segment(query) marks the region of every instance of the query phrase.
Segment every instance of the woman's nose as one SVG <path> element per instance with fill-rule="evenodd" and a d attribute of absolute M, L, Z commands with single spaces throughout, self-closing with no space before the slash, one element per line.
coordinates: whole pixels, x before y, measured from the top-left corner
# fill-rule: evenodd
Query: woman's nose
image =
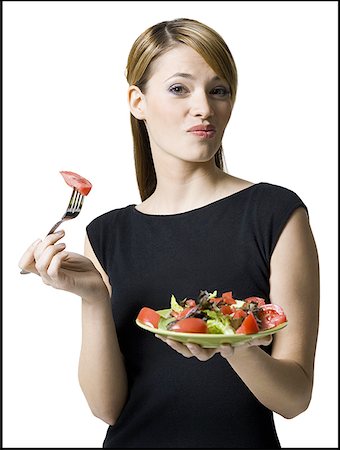
<path fill-rule="evenodd" d="M 206 118 L 212 116 L 214 113 L 212 106 L 209 100 L 210 100 L 206 93 L 198 93 L 192 97 L 191 110 L 191 115 L 197 117 Z"/>

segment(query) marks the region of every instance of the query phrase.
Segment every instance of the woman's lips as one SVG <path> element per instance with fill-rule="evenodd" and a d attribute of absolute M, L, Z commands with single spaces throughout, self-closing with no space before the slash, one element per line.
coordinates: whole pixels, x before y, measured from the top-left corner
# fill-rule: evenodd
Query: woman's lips
<path fill-rule="evenodd" d="M 216 128 L 212 125 L 196 125 L 198 126 L 194 126 L 187 130 L 190 133 L 201 138 L 209 139 L 214 137 L 216 133 Z"/>
<path fill-rule="evenodd" d="M 209 139 L 214 137 L 216 133 L 215 130 L 203 131 L 205 130 L 199 130 L 195 131 L 190 131 L 191 134 L 199 137 Z"/>

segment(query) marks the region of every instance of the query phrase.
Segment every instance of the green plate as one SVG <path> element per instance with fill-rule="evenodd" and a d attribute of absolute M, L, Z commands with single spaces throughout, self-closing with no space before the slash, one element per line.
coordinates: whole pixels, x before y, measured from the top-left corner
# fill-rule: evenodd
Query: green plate
<path fill-rule="evenodd" d="M 156 334 L 162 335 L 183 343 L 193 343 L 201 345 L 204 348 L 214 348 L 224 344 L 232 344 L 234 345 L 241 344 L 248 341 L 276 333 L 285 327 L 288 322 L 285 322 L 273 328 L 254 334 L 241 334 L 227 335 L 219 334 L 197 333 L 184 333 L 155 328 L 145 325 L 136 319 L 136 324 L 143 329 Z"/>

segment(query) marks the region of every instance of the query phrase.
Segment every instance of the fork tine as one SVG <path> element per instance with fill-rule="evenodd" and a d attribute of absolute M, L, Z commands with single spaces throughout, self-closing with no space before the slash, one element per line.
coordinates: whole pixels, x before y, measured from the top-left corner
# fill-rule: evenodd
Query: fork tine
<path fill-rule="evenodd" d="M 77 196 L 78 192 L 75 188 L 73 188 L 73 192 L 72 192 L 68 207 L 67 209 L 70 211 L 71 211 L 75 203 L 75 200 Z"/>
<path fill-rule="evenodd" d="M 75 218 L 80 213 L 83 203 L 84 199 L 84 195 L 79 192 L 76 188 L 73 188 L 73 189 L 68 205 L 67 209 L 63 216 L 51 229 L 48 233 L 47 236 L 55 232 L 55 231 L 59 226 L 61 224 L 66 220 Z M 32 273 L 23 269 L 20 272 L 20 274 L 28 274 Z"/>
<path fill-rule="evenodd" d="M 72 194 L 66 214 L 72 214 L 79 213 L 81 209 L 83 202 L 84 197 L 80 192 L 75 189 L 74 190 Z"/>
<path fill-rule="evenodd" d="M 79 192 L 77 192 L 77 196 L 76 196 L 72 210 L 73 213 L 80 211 L 80 207 L 82 200 L 83 195 Z"/>
<path fill-rule="evenodd" d="M 84 195 L 82 195 L 81 194 L 79 203 L 78 208 L 79 212 L 80 211 L 83 205 L 84 197 Z"/>

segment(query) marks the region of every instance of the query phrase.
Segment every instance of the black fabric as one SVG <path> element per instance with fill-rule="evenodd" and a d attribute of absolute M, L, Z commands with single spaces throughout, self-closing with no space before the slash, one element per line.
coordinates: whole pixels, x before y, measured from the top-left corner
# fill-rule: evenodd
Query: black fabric
<path fill-rule="evenodd" d="M 197 298 L 200 290 L 224 292 L 232 291 L 235 298 L 258 296 L 269 300 L 270 259 L 280 234 L 293 211 L 299 207 L 308 208 L 295 193 L 283 187 L 267 183 L 258 183 L 232 195 L 197 209 L 173 215 L 150 215 L 142 213 L 132 205 L 105 213 L 92 221 L 87 228 L 88 236 L 98 259 L 109 277 L 112 288 L 112 309 L 120 345 L 125 358 L 129 382 L 129 393 L 127 402 L 115 425 L 109 427 L 103 446 L 109 448 L 280 448 L 273 419 L 273 413 L 259 402 L 221 355 L 214 355 L 209 361 L 201 362 L 195 358 L 184 358 L 150 333 L 136 326 L 135 320 L 140 309 L 145 306 L 157 309 L 169 308 L 171 293 L 180 300 L 186 297 Z M 270 354 L 270 347 L 263 347 Z"/>

